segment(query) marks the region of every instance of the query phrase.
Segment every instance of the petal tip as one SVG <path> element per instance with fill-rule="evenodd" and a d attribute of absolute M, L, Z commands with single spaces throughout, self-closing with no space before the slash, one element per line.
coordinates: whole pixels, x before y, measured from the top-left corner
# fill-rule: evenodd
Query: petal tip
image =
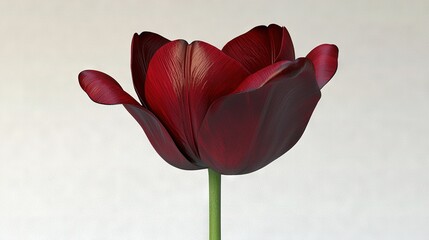
<path fill-rule="evenodd" d="M 98 103 L 107 105 L 122 104 L 140 105 L 136 100 L 123 90 L 119 83 L 110 76 L 102 72 L 94 70 L 85 70 L 80 72 L 78 76 L 80 86 L 88 95 L 91 100 Z"/>
<path fill-rule="evenodd" d="M 339 49 L 336 45 L 332 44 L 321 44 L 312 50 L 307 56 L 308 60 L 309 58 L 313 64 L 315 71 L 316 79 L 318 83 L 320 89 L 334 76 L 337 70 L 338 65 L 338 61 Z"/>

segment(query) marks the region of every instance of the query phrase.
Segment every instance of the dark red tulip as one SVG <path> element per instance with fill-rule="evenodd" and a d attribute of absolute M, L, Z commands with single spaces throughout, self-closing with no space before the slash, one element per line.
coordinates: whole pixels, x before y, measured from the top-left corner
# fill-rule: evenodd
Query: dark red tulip
<path fill-rule="evenodd" d="M 265 166 L 289 150 L 300 138 L 321 95 L 320 90 L 335 74 L 337 67 L 338 49 L 335 45 L 325 44 L 316 47 L 305 57 L 295 59 L 293 45 L 287 29 L 273 24 L 269 26 L 258 26 L 228 42 L 222 50 L 202 41 L 195 41 L 190 44 L 183 40 L 170 41 L 154 33 L 146 32 L 134 35 L 132 45 L 131 67 L 134 86 L 140 101 L 137 101 L 124 91 L 114 79 L 106 74 L 93 70 L 85 70 L 79 74 L 80 85 L 93 101 L 103 104 L 123 104 L 143 128 L 156 151 L 170 164 L 179 168 L 188 170 L 210 168 L 222 174 L 243 174 L 255 171 Z"/>

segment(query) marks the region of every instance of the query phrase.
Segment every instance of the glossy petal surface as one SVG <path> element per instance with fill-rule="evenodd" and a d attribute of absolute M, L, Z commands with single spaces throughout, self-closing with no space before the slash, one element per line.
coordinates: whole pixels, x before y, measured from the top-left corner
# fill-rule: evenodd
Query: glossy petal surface
<path fill-rule="evenodd" d="M 202 168 L 191 163 L 186 158 L 179 150 L 170 135 L 165 128 L 153 114 L 143 107 L 121 88 L 119 84 L 110 76 L 101 72 L 92 70 L 87 70 L 79 73 L 79 82 L 82 88 L 92 100 L 98 103 L 111 105 L 116 104 L 123 104 L 124 106 L 137 121 L 144 130 L 151 143 L 160 156 L 170 164 L 176 167 L 187 170 L 199 169 Z"/>
<path fill-rule="evenodd" d="M 338 54 L 339 50 L 338 50 L 337 46 L 329 44 L 322 44 L 312 50 L 307 56 L 312 62 L 314 66 L 315 70 L 316 78 L 320 89 L 333 77 L 337 69 L 338 63 Z"/>
<path fill-rule="evenodd" d="M 160 119 L 167 128 L 170 129 L 174 139 L 185 149 L 187 154 L 196 161 L 199 160 L 197 145 L 195 141 L 196 133 L 209 106 L 216 99 L 233 91 L 248 74 L 238 62 L 226 55 L 218 49 L 204 42 L 195 42 L 188 44 L 182 40 L 178 40 L 165 45 L 158 50 L 152 59 L 149 68 L 145 88 L 147 101 L 150 108 Z"/>
<path fill-rule="evenodd" d="M 267 27 L 265 26 L 258 26 L 243 34 L 235 38 L 226 44 L 222 50 L 224 52 L 238 61 L 249 71 L 253 73 L 267 66 L 279 61 L 286 60 L 294 60 L 295 58 L 293 45 L 289 34 L 285 27 L 281 27 L 277 25 L 272 24 Z"/>
<path fill-rule="evenodd" d="M 267 75 L 272 77 L 266 84 L 257 89 L 226 96 L 215 101 L 211 106 L 201 126 L 198 137 L 199 148 L 201 159 L 211 168 L 223 174 L 243 174 L 255 171 L 265 166 L 286 152 L 299 140 L 320 97 L 320 91 L 315 79 L 313 66 L 309 60 L 299 59 L 287 67 L 280 73 L 273 76 Z"/>
<path fill-rule="evenodd" d="M 134 34 L 132 42 L 131 51 L 131 68 L 133 80 L 134 87 L 139 98 L 142 104 L 146 106 L 146 102 L 144 94 L 144 87 L 149 63 L 156 51 L 162 46 L 171 41 L 157 34 L 150 32 L 143 32 L 140 34 Z"/>

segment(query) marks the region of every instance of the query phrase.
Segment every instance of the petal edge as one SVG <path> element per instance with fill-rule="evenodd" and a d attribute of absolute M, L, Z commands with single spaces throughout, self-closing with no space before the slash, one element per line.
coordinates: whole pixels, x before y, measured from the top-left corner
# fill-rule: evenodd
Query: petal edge
<path fill-rule="evenodd" d="M 144 90 L 146 77 L 149 63 L 153 56 L 159 48 L 166 44 L 170 41 L 162 36 L 155 33 L 149 32 L 143 32 L 140 34 L 135 33 L 132 40 L 131 47 L 131 69 L 133 82 L 135 90 L 142 104 L 146 106 L 145 92 Z"/>
<path fill-rule="evenodd" d="M 128 112 L 132 115 L 143 129 L 147 136 L 150 142 L 156 151 L 165 161 L 171 165 L 180 169 L 187 170 L 196 170 L 206 168 L 202 166 L 199 166 L 189 161 L 187 157 L 181 152 L 172 138 L 170 134 L 158 119 L 150 112 L 145 108 L 134 105 L 124 104 L 124 106 Z"/>
<path fill-rule="evenodd" d="M 253 73 L 276 62 L 284 60 L 294 60 L 294 50 L 292 41 L 286 27 L 281 27 L 275 24 L 271 24 L 268 26 L 263 26 L 263 25 L 255 27 L 243 34 L 238 36 L 226 43 L 222 50 L 224 52 L 241 63 L 249 72 Z"/>
<path fill-rule="evenodd" d="M 316 78 L 320 89 L 333 77 L 336 72 L 338 65 L 338 56 L 339 50 L 337 46 L 332 44 L 322 44 L 313 49 L 306 57 L 311 60 L 314 66 Z"/>

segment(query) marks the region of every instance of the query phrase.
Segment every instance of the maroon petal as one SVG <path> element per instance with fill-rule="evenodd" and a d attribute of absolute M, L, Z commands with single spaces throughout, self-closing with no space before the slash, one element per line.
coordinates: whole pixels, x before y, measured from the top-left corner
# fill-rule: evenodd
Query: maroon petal
<path fill-rule="evenodd" d="M 186 170 L 195 170 L 205 168 L 204 166 L 200 166 L 193 163 L 179 150 L 176 144 L 172 138 L 171 138 L 170 134 L 158 119 L 158 118 L 145 108 L 134 105 L 124 104 L 124 106 L 128 111 L 137 121 L 143 129 L 152 145 L 157 152 L 166 162 L 175 167 Z"/>
<path fill-rule="evenodd" d="M 118 104 L 123 104 L 124 106 L 138 122 L 144 130 L 151 143 L 160 156 L 170 164 L 178 168 L 188 170 L 199 169 L 203 168 L 190 163 L 180 151 L 165 128 L 155 116 L 149 111 L 143 107 L 127 93 L 119 85 L 113 78 L 101 72 L 92 70 L 87 70 L 79 73 L 79 82 L 82 88 L 92 100 L 98 103 L 111 105 Z"/>
<path fill-rule="evenodd" d="M 186 41 L 182 40 L 178 40 L 169 43 L 160 48 L 155 54 L 150 63 L 146 81 L 145 92 L 147 102 L 150 108 L 161 120 L 174 137 L 194 160 L 199 159 L 197 146 L 195 142 L 195 135 L 208 108 L 213 101 L 218 98 L 232 92 L 249 73 L 237 62 L 218 49 L 206 43 L 198 41 L 188 45 Z"/>
<path fill-rule="evenodd" d="M 337 69 L 338 63 L 338 54 L 339 50 L 338 50 L 337 46 L 329 44 L 322 44 L 312 50 L 307 56 L 313 63 L 315 69 L 316 79 L 318 83 L 320 89 L 333 77 Z"/>
<path fill-rule="evenodd" d="M 102 104 L 110 105 L 115 104 L 123 104 L 140 105 L 137 101 L 122 89 L 118 82 L 108 75 L 104 73 L 94 70 L 85 70 L 80 73 L 78 77 L 80 85 L 85 92 L 86 92 L 92 101 Z"/>
<path fill-rule="evenodd" d="M 150 60 L 158 49 L 162 46 L 169 42 L 169 40 L 155 33 L 149 32 L 142 32 L 139 36 L 136 32 L 133 37 L 131 49 L 131 68 L 133 80 L 134 87 L 141 102 L 144 106 L 146 104 L 146 100 L 144 94 L 144 89 L 145 81 Z"/>
<path fill-rule="evenodd" d="M 285 27 L 281 27 L 274 24 L 267 26 L 257 26 L 244 34 L 237 37 L 226 44 L 222 50 L 224 52 L 238 61 L 250 72 L 255 72 L 278 61 L 287 60 L 295 60 L 293 43 L 288 32 Z"/>
<path fill-rule="evenodd" d="M 280 74 L 286 74 L 285 70 L 292 72 L 297 69 L 293 68 L 296 67 L 296 63 L 292 61 L 281 61 L 268 66 L 264 68 L 249 76 L 244 80 L 241 83 L 232 93 L 238 93 L 257 89 L 261 87 L 273 79 Z"/>
<path fill-rule="evenodd" d="M 243 174 L 255 171 L 265 166 L 286 152 L 299 140 L 320 97 L 320 91 L 315 79 L 313 66 L 309 60 L 303 59 L 298 59 L 290 67 L 294 71 L 285 71 L 273 77 L 267 84 L 255 90 L 229 95 L 215 101 L 211 106 L 201 126 L 198 136 L 198 143 L 201 159 L 209 167 L 223 174 Z"/>

